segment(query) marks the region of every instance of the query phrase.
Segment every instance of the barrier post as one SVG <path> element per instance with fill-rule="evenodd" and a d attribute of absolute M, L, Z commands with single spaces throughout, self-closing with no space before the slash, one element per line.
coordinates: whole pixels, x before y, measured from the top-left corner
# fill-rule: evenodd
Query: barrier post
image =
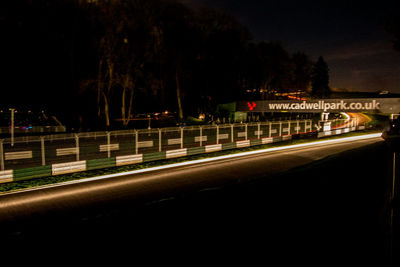
<path fill-rule="evenodd" d="M 162 133 L 160 128 L 158 129 L 159 137 L 159 143 L 158 141 L 159 145 L 159 152 L 163 151 L 162 150 Z"/>
<path fill-rule="evenodd" d="M 234 140 L 234 126 L 235 125 L 231 124 L 231 141 L 233 144 Z"/>
<path fill-rule="evenodd" d="M 14 114 L 15 110 L 14 108 L 10 108 L 11 114 L 11 145 L 13 148 L 14 144 L 14 129 L 15 131 L 14 127 L 15 129 L 14 120 Z"/>
<path fill-rule="evenodd" d="M 181 142 L 180 147 L 182 150 L 183 146 L 183 127 L 181 127 L 180 130 L 181 138 Z"/>
<path fill-rule="evenodd" d="M 110 144 L 110 132 L 107 132 L 107 156 L 109 159 L 111 155 Z"/>
<path fill-rule="evenodd" d="M 217 123 L 216 128 L 216 144 L 219 144 L 219 126 Z"/>
<path fill-rule="evenodd" d="M 42 136 L 40 137 L 41 141 L 41 154 L 42 162 L 42 166 L 45 166 L 45 149 L 44 136 Z"/>
<path fill-rule="evenodd" d="M 135 130 L 135 154 L 138 154 L 138 132 L 139 131 Z"/>
<path fill-rule="evenodd" d="M 272 127 L 272 123 L 273 122 L 269 121 L 269 137 L 271 137 Z"/>
<path fill-rule="evenodd" d="M 4 160 L 3 145 L 3 139 L 0 139 L 0 165 L 1 171 L 4 171 Z"/>
<path fill-rule="evenodd" d="M 79 153 L 80 155 L 79 144 L 79 138 L 78 134 L 75 134 L 75 138 L 76 150 L 76 161 L 79 161 L 80 160 L 80 156 Z"/>
<path fill-rule="evenodd" d="M 200 148 L 202 145 L 202 127 L 201 125 L 199 131 L 200 129 L 200 140 L 199 144 Z"/>

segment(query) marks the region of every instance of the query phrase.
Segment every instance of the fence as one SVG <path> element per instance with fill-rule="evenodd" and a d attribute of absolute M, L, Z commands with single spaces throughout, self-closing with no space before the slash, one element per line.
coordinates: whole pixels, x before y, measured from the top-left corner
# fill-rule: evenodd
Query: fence
<path fill-rule="evenodd" d="M 317 131 L 318 126 L 310 120 L 267 122 L 239 124 L 228 124 L 171 128 L 101 132 L 22 137 L 11 140 L 0 140 L 0 183 L 23 180 L 27 179 L 104 168 L 125 165 L 199 154 L 223 150 L 277 142 L 290 139 L 296 134 L 302 134 Z M 323 132 L 317 136 L 334 135 L 356 130 L 358 125 L 355 120 L 346 121 L 342 120 L 331 121 L 332 130 Z"/>
<path fill-rule="evenodd" d="M 66 132 L 66 127 L 64 126 L 15 126 L 14 129 L 14 133 L 17 134 L 37 133 L 59 133 Z M 0 134 L 10 134 L 11 132 L 11 126 L 7 127 L 0 127 Z"/>

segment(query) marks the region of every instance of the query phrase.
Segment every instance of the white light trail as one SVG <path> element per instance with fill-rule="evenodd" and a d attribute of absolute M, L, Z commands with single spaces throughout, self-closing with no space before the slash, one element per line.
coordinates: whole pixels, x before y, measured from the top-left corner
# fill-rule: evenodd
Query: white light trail
<path fill-rule="evenodd" d="M 343 112 L 339 113 L 346 117 L 346 119 L 345 123 L 346 123 L 352 118 L 346 113 Z"/>

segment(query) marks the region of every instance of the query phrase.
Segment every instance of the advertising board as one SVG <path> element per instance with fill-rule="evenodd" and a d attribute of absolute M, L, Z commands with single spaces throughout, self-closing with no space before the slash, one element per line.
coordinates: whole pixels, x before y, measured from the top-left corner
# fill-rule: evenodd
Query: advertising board
<path fill-rule="evenodd" d="M 237 102 L 236 111 L 245 112 L 286 112 L 311 113 L 334 112 L 367 112 L 386 113 L 391 114 L 400 112 L 400 98 L 360 98 L 358 99 L 328 99 L 296 100 L 287 100 L 255 101 L 243 101 Z"/>

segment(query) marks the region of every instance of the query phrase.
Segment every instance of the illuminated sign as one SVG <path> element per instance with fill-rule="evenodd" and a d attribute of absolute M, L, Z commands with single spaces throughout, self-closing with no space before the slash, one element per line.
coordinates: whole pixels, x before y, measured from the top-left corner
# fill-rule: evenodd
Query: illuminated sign
<path fill-rule="evenodd" d="M 249 111 L 253 111 L 256 106 L 256 103 L 252 102 L 253 103 L 248 102 L 247 103 L 249 110 Z"/>
<path fill-rule="evenodd" d="M 302 112 L 306 113 L 311 112 L 319 113 L 324 112 L 375 112 L 392 114 L 400 112 L 400 98 L 362 98 L 358 99 L 324 99 L 302 100 L 263 101 L 245 102 L 237 102 L 236 107 L 236 111 L 247 112 Z"/>

